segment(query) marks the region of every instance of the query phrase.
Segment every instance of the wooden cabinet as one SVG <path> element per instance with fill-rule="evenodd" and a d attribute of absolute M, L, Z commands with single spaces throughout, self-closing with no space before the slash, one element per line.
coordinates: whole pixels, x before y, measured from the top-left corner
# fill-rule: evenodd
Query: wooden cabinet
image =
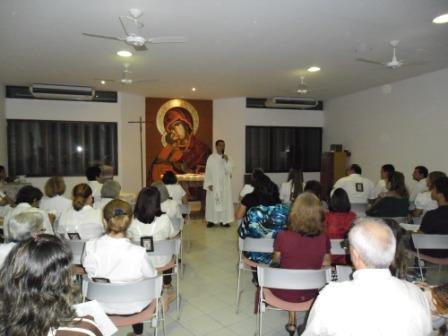
<path fill-rule="evenodd" d="M 329 195 L 334 184 L 339 178 L 346 176 L 346 170 L 348 167 L 348 157 L 345 151 L 339 152 L 325 152 L 322 157 L 321 164 L 321 168 L 320 179 L 322 187 L 322 195 L 323 199 L 327 200 L 329 199 Z"/>

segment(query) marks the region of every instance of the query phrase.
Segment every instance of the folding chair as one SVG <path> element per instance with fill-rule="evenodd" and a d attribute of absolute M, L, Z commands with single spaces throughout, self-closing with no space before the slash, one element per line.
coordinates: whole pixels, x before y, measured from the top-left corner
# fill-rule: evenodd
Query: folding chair
<path fill-rule="evenodd" d="M 180 280 L 178 264 L 178 260 L 180 249 L 181 243 L 181 239 L 173 239 L 167 240 L 154 241 L 154 252 L 146 252 L 150 256 L 170 256 L 171 260 L 165 265 L 156 269 L 159 273 L 169 269 L 173 270 L 172 272 L 166 275 L 176 276 L 176 304 L 178 319 L 180 318 L 180 303 L 181 299 L 180 294 Z"/>
<path fill-rule="evenodd" d="M 263 314 L 267 309 L 276 310 L 284 310 L 297 312 L 302 311 L 308 311 L 314 301 L 314 298 L 304 302 L 298 303 L 293 303 L 282 300 L 274 295 L 269 288 L 282 289 L 304 290 L 317 289 L 322 289 L 328 282 L 329 267 L 316 270 L 300 270 L 273 268 L 257 266 L 258 279 L 260 288 L 259 302 L 258 329 L 258 335 L 261 336 L 263 329 Z"/>
<path fill-rule="evenodd" d="M 242 271 L 246 271 L 252 273 L 256 271 L 250 267 L 256 267 L 260 264 L 250 260 L 243 255 L 243 252 L 254 252 L 269 253 L 273 253 L 274 238 L 251 238 L 247 237 L 244 239 L 239 238 L 239 252 L 238 273 L 237 280 L 236 303 L 236 313 L 239 313 L 239 306 L 241 295 L 243 291 L 241 288 L 241 279 Z"/>
<path fill-rule="evenodd" d="M 368 204 L 366 203 L 352 203 L 351 206 L 351 211 L 352 211 L 357 215 L 355 216 L 359 218 L 362 217 L 366 217 L 365 211 L 366 211 Z"/>
<path fill-rule="evenodd" d="M 81 265 L 82 263 L 82 256 L 84 252 L 85 246 L 86 241 L 82 240 L 67 240 L 68 244 L 72 252 L 73 256 L 72 263 L 75 265 Z"/>
<path fill-rule="evenodd" d="M 352 267 L 347 265 L 337 265 L 335 266 L 336 270 L 337 282 L 340 282 L 347 281 L 351 280 L 353 272 L 354 271 Z"/>
<path fill-rule="evenodd" d="M 84 281 L 86 286 L 84 299 L 91 300 L 96 300 L 103 303 L 109 303 L 120 304 L 133 303 L 137 301 L 144 301 L 151 302 L 149 306 L 140 312 L 129 316 L 109 315 L 113 323 L 118 327 L 131 325 L 150 321 L 152 326 L 155 330 L 154 334 L 158 336 L 158 324 L 159 318 L 162 322 L 163 333 L 165 336 L 165 326 L 163 306 L 161 304 L 161 298 L 162 276 L 160 275 L 154 278 L 149 278 L 137 281 L 125 283 L 110 283 L 94 282 L 85 276 Z"/>
<path fill-rule="evenodd" d="M 184 228 L 189 226 L 191 222 L 191 205 L 188 203 L 184 204 L 181 204 L 180 207 L 181 213 L 184 217 L 185 215 L 183 226 Z M 190 251 L 191 247 L 191 240 L 185 239 L 185 241 L 184 242 L 183 231 L 182 229 L 181 234 L 181 238 L 184 246 L 185 244 L 188 248 L 188 251 Z M 183 245 L 182 248 L 183 250 Z M 181 255 L 182 257 L 182 252 Z"/>
<path fill-rule="evenodd" d="M 344 242 L 344 239 L 330 239 L 331 248 L 330 250 L 330 254 L 333 255 L 345 255 L 349 254 L 348 250 L 346 248 L 342 247 L 341 243 Z"/>
<path fill-rule="evenodd" d="M 412 237 L 414 245 L 416 249 L 419 267 L 420 274 L 422 281 L 426 281 L 424 279 L 422 267 L 422 260 L 424 260 L 439 266 L 439 273 L 441 266 L 448 266 L 448 258 L 438 258 L 425 255 L 420 253 L 420 249 L 433 249 L 431 250 L 439 249 L 448 250 L 448 235 L 432 234 L 413 234 Z"/>

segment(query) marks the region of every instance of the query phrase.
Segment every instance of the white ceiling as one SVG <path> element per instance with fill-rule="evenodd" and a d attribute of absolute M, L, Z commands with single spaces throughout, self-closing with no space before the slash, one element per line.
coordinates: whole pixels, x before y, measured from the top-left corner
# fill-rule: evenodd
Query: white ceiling
<path fill-rule="evenodd" d="M 7 85 L 28 85 L 35 82 L 45 83 L 86 85 L 108 90 L 117 90 L 155 97 L 216 98 L 241 96 L 264 97 L 279 95 L 292 95 L 302 74 L 310 86 L 318 88 L 312 95 L 323 99 L 345 94 L 448 67 L 448 25 L 434 25 L 431 20 L 437 15 L 448 12 L 448 1 L 444 0 L 119 0 L 92 0 L 88 1 L 64 0 L 0 0 L 0 82 Z M 133 79 L 160 79 L 154 83 L 144 83 L 125 86 L 115 83 L 102 86 L 94 78 L 120 78 L 122 60 L 114 53 L 127 45 L 122 42 L 84 37 L 82 32 L 119 36 L 123 34 L 118 19 L 118 15 L 126 15 L 129 8 L 141 8 L 144 12 L 141 20 L 145 25 L 144 36 L 184 35 L 189 43 L 168 45 L 151 45 L 147 51 L 137 52 L 130 61 Z M 389 61 L 392 51 L 387 41 L 399 39 L 398 57 L 411 61 L 429 61 L 424 65 L 402 68 L 395 71 L 356 61 L 358 57 Z M 315 64 L 323 68 L 320 73 L 306 74 L 306 68 Z M 197 92 L 190 91 L 193 86 L 197 87 Z"/>

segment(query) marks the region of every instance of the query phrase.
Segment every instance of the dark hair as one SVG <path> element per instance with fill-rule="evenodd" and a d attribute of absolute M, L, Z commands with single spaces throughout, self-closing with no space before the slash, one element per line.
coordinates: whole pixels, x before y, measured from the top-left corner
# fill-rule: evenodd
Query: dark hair
<path fill-rule="evenodd" d="M 42 234 L 35 238 L 31 238 L 16 245 L 7 257 L 3 266 L 0 271 L 0 324 L 4 330 L 1 334 L 15 336 L 21 335 L 34 336 L 47 335 L 50 329 L 69 325 L 76 315 L 72 305 L 76 300 L 77 290 L 72 281 L 71 268 L 72 253 L 70 249 L 62 239 L 52 235 Z"/>
<path fill-rule="evenodd" d="M 16 204 L 23 203 L 27 203 L 31 205 L 34 201 L 40 201 L 43 196 L 43 194 L 38 188 L 28 185 L 29 186 L 25 186 L 19 190 L 16 196 Z"/>
<path fill-rule="evenodd" d="M 416 170 L 418 171 L 420 175 L 422 175 L 425 179 L 428 175 L 428 169 L 424 166 L 416 166 L 415 169 Z"/>
<path fill-rule="evenodd" d="M 448 200 L 448 177 L 440 177 L 434 181 L 434 186 L 437 192 L 443 194 L 445 199 Z"/>
<path fill-rule="evenodd" d="M 106 222 L 106 233 L 123 233 L 127 230 L 131 223 L 133 215 L 131 204 L 119 199 L 115 199 L 106 204 L 103 210 L 103 216 Z"/>
<path fill-rule="evenodd" d="M 87 168 L 85 174 L 88 181 L 95 181 L 101 174 L 101 168 L 97 165 L 93 166 L 91 166 Z"/>
<path fill-rule="evenodd" d="M 446 174 L 444 172 L 438 171 L 433 171 L 428 174 L 428 176 L 429 184 L 433 187 L 436 180 L 441 177 L 446 177 Z"/>
<path fill-rule="evenodd" d="M 405 261 L 406 257 L 406 251 L 403 240 L 406 235 L 406 230 L 401 227 L 394 219 L 390 218 L 383 218 L 384 223 L 391 229 L 396 239 L 396 251 L 394 260 L 389 267 L 391 273 L 399 278 L 403 278 L 406 274 L 407 266 Z"/>
<path fill-rule="evenodd" d="M 257 174 L 252 183 L 254 189 L 253 193 L 257 195 L 259 198 L 274 204 L 281 203 L 278 187 L 268 176 L 263 173 L 259 173 L 261 174 Z"/>
<path fill-rule="evenodd" d="M 360 165 L 356 164 L 353 164 L 350 166 L 350 170 L 357 174 L 362 174 L 362 169 Z"/>
<path fill-rule="evenodd" d="M 322 189 L 320 182 L 316 180 L 311 180 L 306 182 L 304 189 L 305 192 L 310 192 L 317 196 L 320 200 L 321 199 Z"/>
<path fill-rule="evenodd" d="M 332 212 L 339 212 L 346 213 L 350 212 L 351 208 L 351 206 L 347 192 L 343 189 L 342 188 L 339 188 L 335 189 L 331 197 L 329 206 L 329 210 Z"/>
<path fill-rule="evenodd" d="M 157 216 L 163 215 L 160 206 L 160 195 L 159 190 L 155 187 L 144 187 L 140 192 L 138 196 L 134 210 L 134 215 L 140 222 L 148 224 L 152 223 Z"/>
<path fill-rule="evenodd" d="M 2 165 L 0 165 L 0 172 L 4 171 L 5 169 L 6 168 Z"/>
<path fill-rule="evenodd" d="M 48 179 L 44 187 L 44 191 L 47 197 L 53 197 L 57 195 L 62 195 L 65 193 L 66 187 L 63 177 L 59 176 L 53 176 Z"/>
<path fill-rule="evenodd" d="M 303 173 L 301 169 L 297 168 L 291 168 L 288 175 L 287 181 L 291 181 L 290 201 L 293 202 L 298 195 L 303 192 Z"/>
<path fill-rule="evenodd" d="M 404 175 L 400 172 L 395 171 L 389 175 L 388 182 L 389 180 L 389 190 L 392 191 L 396 192 L 400 197 L 405 198 L 409 198 L 409 193 L 405 184 L 405 180 Z"/>
<path fill-rule="evenodd" d="M 164 184 L 169 185 L 176 184 L 177 182 L 177 178 L 173 171 L 166 171 L 163 176 L 162 180 Z"/>
<path fill-rule="evenodd" d="M 387 173 L 388 177 L 389 180 L 391 176 L 391 174 L 395 172 L 395 167 L 391 164 L 385 164 L 381 167 L 382 171 L 383 171 Z"/>
<path fill-rule="evenodd" d="M 226 143 L 223 141 L 225 140 L 219 139 L 215 141 L 215 146 L 222 142 L 222 143 Z"/>
<path fill-rule="evenodd" d="M 72 204 L 74 209 L 77 211 L 81 210 L 85 205 L 88 197 L 92 195 L 92 190 L 87 184 L 83 183 L 76 185 L 73 189 L 72 193 L 73 199 Z"/>

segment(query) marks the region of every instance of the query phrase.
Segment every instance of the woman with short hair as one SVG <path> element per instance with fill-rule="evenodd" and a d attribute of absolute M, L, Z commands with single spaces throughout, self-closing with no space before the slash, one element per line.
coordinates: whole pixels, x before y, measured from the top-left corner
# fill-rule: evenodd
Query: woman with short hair
<path fill-rule="evenodd" d="M 280 268 L 293 269 L 319 269 L 323 266 L 330 265 L 330 243 L 324 229 L 323 220 L 324 216 L 319 199 L 313 194 L 306 192 L 299 195 L 292 205 L 286 230 L 279 232 L 274 243 L 274 251 L 272 263 Z M 285 301 L 297 303 L 307 301 L 317 296 L 317 290 L 295 290 L 271 289 L 272 293 L 279 298 Z M 290 310 L 289 315 L 288 324 L 284 327 L 291 336 L 296 332 L 297 328 L 296 313 Z"/>
<path fill-rule="evenodd" d="M 0 324 L 2 328 L 2 334 L 13 336 L 39 336 L 46 335 L 50 336 L 75 335 L 102 336 L 100 331 L 93 320 L 87 317 L 78 319 L 72 305 L 76 302 L 78 291 L 74 284 L 71 269 L 72 254 L 70 249 L 63 240 L 51 235 L 42 234 L 17 244 L 8 256 L 3 266 L 0 270 Z"/>
<path fill-rule="evenodd" d="M 40 208 L 50 213 L 54 213 L 56 217 L 56 220 L 58 220 L 63 211 L 71 207 L 71 201 L 67 198 L 63 196 L 66 190 L 66 186 L 63 177 L 59 176 L 54 176 L 49 178 L 45 184 L 44 189 L 45 196 L 41 199 L 40 204 Z"/>

